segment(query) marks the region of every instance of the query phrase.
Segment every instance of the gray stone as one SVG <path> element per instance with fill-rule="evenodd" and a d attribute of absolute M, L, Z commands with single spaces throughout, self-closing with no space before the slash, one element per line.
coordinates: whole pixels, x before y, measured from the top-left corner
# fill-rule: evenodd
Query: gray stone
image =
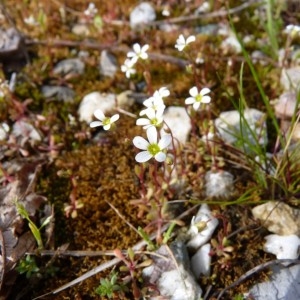
<path fill-rule="evenodd" d="M 276 201 L 270 201 L 266 203 L 258 206 L 257 206 L 252 209 L 252 213 L 254 217 L 262 222 L 263 226 L 267 228 L 270 232 L 275 233 L 279 235 L 291 235 L 296 234 L 294 235 L 300 236 L 300 210 L 292 208 L 288 205 L 282 202 Z"/>
<path fill-rule="evenodd" d="M 261 300 L 300 300 L 300 264 L 285 268 L 278 265 L 272 267 L 273 273 L 269 281 L 258 284 L 251 288 L 248 294 L 250 296 L 251 294 L 252 298 L 250 299 Z"/>
<path fill-rule="evenodd" d="M 150 3 L 146 2 L 142 2 L 134 8 L 130 14 L 130 25 L 132 28 L 136 28 L 141 25 L 145 25 L 150 22 L 154 21 L 156 18 L 156 14 L 154 9 Z"/>
<path fill-rule="evenodd" d="M 24 45 L 22 36 L 18 32 L 15 28 L 1 29 L 0 27 L 0 59 L 3 59 L 8 57 L 12 55 L 15 55 L 21 51 L 26 51 L 26 49 L 22 47 L 24 46 Z"/>
<path fill-rule="evenodd" d="M 72 58 L 68 59 L 65 59 L 56 64 L 56 65 L 53 70 L 54 75 L 55 74 L 58 74 L 63 76 L 68 74 L 77 75 L 81 75 L 84 73 L 85 65 L 83 61 L 78 58 Z"/>
<path fill-rule="evenodd" d="M 297 102 L 297 97 L 295 92 L 285 92 L 280 96 L 278 100 L 274 106 L 276 118 L 277 117 L 281 119 L 291 119 L 293 116 L 296 110 Z"/>
<path fill-rule="evenodd" d="M 266 146 L 268 141 L 267 136 L 266 124 L 265 119 L 265 114 L 257 109 L 253 109 L 249 108 L 244 110 L 244 114 L 242 118 L 238 110 L 222 112 L 219 117 L 215 120 L 215 124 L 217 131 L 222 139 L 227 142 L 243 149 L 247 151 L 251 151 L 251 145 L 257 145 L 257 143 L 262 146 Z"/>
<path fill-rule="evenodd" d="M 72 102 L 74 101 L 75 93 L 71 88 L 62 86 L 54 86 L 46 85 L 42 87 L 41 91 L 44 97 L 48 99 L 56 100 L 66 102 Z"/>
<path fill-rule="evenodd" d="M 19 120 L 13 124 L 12 131 L 12 133 L 15 137 L 20 138 L 21 138 L 23 142 L 21 142 L 22 145 L 25 140 L 29 139 L 33 141 L 41 141 L 41 136 L 37 130 L 35 129 L 33 125 L 32 125 L 28 122 L 21 120 Z"/>
<path fill-rule="evenodd" d="M 287 69 L 282 69 L 280 81 L 281 85 L 285 91 L 289 91 L 293 90 L 294 91 L 298 91 L 300 86 L 300 67 L 298 66 L 296 67 L 295 67 Z"/>
<path fill-rule="evenodd" d="M 118 69 L 117 61 L 115 56 L 110 53 L 106 50 L 104 50 L 101 52 L 100 63 L 100 72 L 102 75 L 110 77 L 114 77 L 114 76 Z"/>
<path fill-rule="evenodd" d="M 167 297 L 163 299 L 176 300 L 199 300 L 202 294 L 202 291 L 200 287 L 196 282 L 190 270 L 190 264 L 186 247 L 183 242 L 178 241 L 171 243 L 170 250 L 167 245 L 163 245 L 155 252 L 161 256 L 153 256 L 153 265 L 143 269 L 143 277 L 151 284 L 156 285 L 162 297 Z"/>

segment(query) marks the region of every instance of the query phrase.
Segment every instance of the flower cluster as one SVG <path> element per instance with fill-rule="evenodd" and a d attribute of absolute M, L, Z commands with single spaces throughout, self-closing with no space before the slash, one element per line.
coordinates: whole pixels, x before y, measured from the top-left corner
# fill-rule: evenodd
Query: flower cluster
<path fill-rule="evenodd" d="M 136 69 L 135 71 L 134 66 L 136 64 L 139 59 L 145 60 L 149 58 L 148 57 L 147 50 L 149 49 L 149 45 L 147 44 L 141 47 L 140 44 L 136 43 L 133 46 L 133 51 L 128 52 L 127 57 L 127 58 L 124 63 L 121 67 L 121 71 L 124 72 L 127 78 L 128 78 L 132 77 L 130 76 L 136 73 Z"/>
<path fill-rule="evenodd" d="M 170 91 L 165 87 L 163 87 L 158 90 L 154 92 L 153 96 L 147 99 L 143 102 L 143 106 L 147 107 L 140 112 L 140 116 L 144 116 L 144 115 L 148 118 L 142 117 L 144 118 L 140 118 L 136 121 L 136 125 L 143 126 L 144 129 L 154 126 L 154 127 L 158 127 L 162 125 L 163 121 L 163 114 L 165 109 L 165 105 L 163 99 L 165 97 L 170 96 Z"/>

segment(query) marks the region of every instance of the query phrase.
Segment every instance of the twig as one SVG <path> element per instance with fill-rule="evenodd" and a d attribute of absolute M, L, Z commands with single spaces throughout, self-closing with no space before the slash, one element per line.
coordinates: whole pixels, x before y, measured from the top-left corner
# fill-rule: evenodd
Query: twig
<path fill-rule="evenodd" d="M 294 259 L 296 260 L 290 259 L 278 259 L 276 260 L 270 261 L 257 266 L 248 271 L 243 275 L 236 281 L 230 285 L 224 288 L 219 294 L 217 298 L 217 300 L 221 299 L 221 298 L 224 294 L 226 292 L 230 289 L 240 284 L 247 279 L 256 273 L 261 271 L 273 265 L 280 264 L 284 264 L 284 267 L 288 267 L 292 265 L 300 264 L 300 260 Z"/>
<path fill-rule="evenodd" d="M 137 229 L 128 221 L 126 219 L 113 204 L 109 203 L 109 201 L 105 200 L 105 201 L 116 213 L 132 230 L 136 232 L 139 237 L 140 235 Z"/>
<path fill-rule="evenodd" d="M 258 4 L 262 4 L 264 2 L 260 0 L 251 0 L 247 2 L 246 2 L 239 6 L 229 9 L 224 9 L 210 13 L 206 13 L 202 14 L 185 16 L 181 17 L 171 18 L 166 20 L 149 22 L 150 23 L 145 24 L 145 26 L 155 26 L 173 23 L 173 24 L 178 23 L 182 23 L 190 21 L 193 21 L 201 19 L 201 20 L 219 17 L 222 17 L 237 13 L 242 11 L 246 9 L 252 5 L 256 3 Z"/>

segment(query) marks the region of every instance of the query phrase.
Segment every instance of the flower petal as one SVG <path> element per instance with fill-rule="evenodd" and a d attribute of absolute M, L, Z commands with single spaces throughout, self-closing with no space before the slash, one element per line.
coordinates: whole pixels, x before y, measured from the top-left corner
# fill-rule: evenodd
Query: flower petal
<path fill-rule="evenodd" d="M 165 161 L 166 157 L 166 154 L 164 152 L 161 152 L 157 153 L 154 157 L 158 162 L 162 162 Z"/>
<path fill-rule="evenodd" d="M 202 103 L 210 103 L 211 101 L 211 97 L 209 96 L 203 96 L 201 100 Z"/>
<path fill-rule="evenodd" d="M 198 88 L 196 86 L 192 87 L 189 91 L 189 92 L 192 97 L 196 97 L 199 93 L 198 92 Z"/>
<path fill-rule="evenodd" d="M 100 121 L 94 121 L 90 123 L 90 127 L 94 128 L 95 127 L 101 126 L 104 124 Z"/>
<path fill-rule="evenodd" d="M 152 155 L 147 151 L 143 151 L 139 153 L 135 156 L 135 160 L 140 163 L 142 163 L 147 161 L 151 159 L 152 157 Z"/>
<path fill-rule="evenodd" d="M 201 104 L 201 102 L 195 102 L 193 105 L 194 110 L 198 110 Z"/>
<path fill-rule="evenodd" d="M 189 36 L 186 41 L 186 44 L 188 44 L 195 41 L 196 39 L 197 38 L 193 35 L 191 36 Z"/>
<path fill-rule="evenodd" d="M 133 142 L 134 146 L 138 148 L 139 149 L 143 150 L 147 150 L 148 145 L 149 147 L 149 142 L 145 139 L 143 137 L 137 136 L 133 139 Z"/>
<path fill-rule="evenodd" d="M 186 99 L 185 100 L 185 104 L 187 104 L 187 105 L 195 103 L 196 101 L 194 97 L 190 97 Z"/>
<path fill-rule="evenodd" d="M 208 88 L 204 88 L 200 91 L 200 95 L 204 96 L 205 95 L 211 92 L 212 91 Z"/>
<path fill-rule="evenodd" d="M 113 115 L 110 119 L 110 123 L 112 123 L 116 122 L 119 118 L 119 114 L 117 114 Z"/>
<path fill-rule="evenodd" d="M 147 125 L 151 124 L 150 120 L 146 118 L 140 118 L 136 120 L 136 125 L 141 126 Z"/>
<path fill-rule="evenodd" d="M 141 48 L 141 52 L 146 52 L 149 48 L 149 44 L 146 44 Z"/>
<path fill-rule="evenodd" d="M 157 132 L 156 128 L 152 126 L 153 127 L 150 127 L 148 128 L 146 134 L 147 132 L 147 137 L 150 144 L 156 144 L 157 142 Z"/>
<path fill-rule="evenodd" d="M 185 39 L 183 35 L 184 34 L 180 34 L 177 40 L 178 45 L 180 43 L 181 44 L 185 44 Z"/>
<path fill-rule="evenodd" d="M 104 125 L 103 128 L 105 130 L 109 130 L 111 127 L 111 123 Z"/>
<path fill-rule="evenodd" d="M 163 149 L 169 146 L 172 140 L 172 138 L 170 134 L 165 134 L 167 135 L 163 135 L 160 140 L 158 144 L 161 150 L 162 149 Z"/>
<path fill-rule="evenodd" d="M 98 109 L 96 109 L 94 113 L 94 116 L 101 121 L 103 121 L 105 118 L 105 116 L 102 110 Z"/>

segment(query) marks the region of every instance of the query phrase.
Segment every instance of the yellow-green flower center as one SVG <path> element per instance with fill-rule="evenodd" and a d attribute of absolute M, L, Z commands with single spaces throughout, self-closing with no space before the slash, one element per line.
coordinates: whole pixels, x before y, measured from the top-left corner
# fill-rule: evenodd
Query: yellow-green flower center
<path fill-rule="evenodd" d="M 107 125 L 109 125 L 111 123 L 110 118 L 105 118 L 102 122 L 104 126 Z"/>
<path fill-rule="evenodd" d="M 202 95 L 198 94 L 195 98 L 196 102 L 201 102 L 203 97 Z"/>
<path fill-rule="evenodd" d="M 152 120 L 150 121 L 152 125 L 156 126 L 160 123 L 159 122 L 157 118 L 152 118 L 154 119 L 150 119 Z"/>
<path fill-rule="evenodd" d="M 147 148 L 148 152 L 153 156 L 154 156 L 161 151 L 161 150 L 158 144 L 150 144 Z"/>

